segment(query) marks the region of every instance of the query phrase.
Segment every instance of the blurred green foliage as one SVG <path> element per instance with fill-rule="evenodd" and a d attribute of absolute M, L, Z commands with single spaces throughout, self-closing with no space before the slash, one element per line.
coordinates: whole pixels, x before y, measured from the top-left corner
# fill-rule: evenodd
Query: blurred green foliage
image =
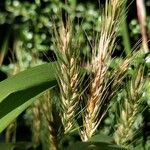
<path fill-rule="evenodd" d="M 82 25 L 80 27 L 81 31 L 81 35 L 80 39 L 84 42 L 86 41 L 83 37 L 83 31 L 90 30 L 99 30 L 99 24 L 101 19 L 99 13 L 98 9 L 95 8 L 95 5 L 90 4 L 90 6 L 88 3 L 84 4 L 85 5 L 79 3 L 75 8 L 76 2 L 77 1 L 70 1 L 71 5 L 71 7 L 67 6 L 63 3 L 59 1 L 55 0 L 43 0 L 41 1 L 35 0 L 35 2 L 23 1 L 16 0 L 12 1 L 10 0 L 6 0 L 5 3 L 5 11 L 0 12 L 0 23 L 1 25 L 8 24 L 11 29 L 12 35 L 13 33 L 13 38 L 19 40 L 23 41 L 23 47 L 25 50 L 29 50 L 34 53 L 34 52 L 41 51 L 54 50 L 54 48 L 52 42 L 52 26 L 53 22 L 57 20 L 59 25 L 60 18 L 59 18 L 61 8 L 67 10 L 72 17 L 76 17 L 76 28 L 79 28 L 78 25 Z"/>

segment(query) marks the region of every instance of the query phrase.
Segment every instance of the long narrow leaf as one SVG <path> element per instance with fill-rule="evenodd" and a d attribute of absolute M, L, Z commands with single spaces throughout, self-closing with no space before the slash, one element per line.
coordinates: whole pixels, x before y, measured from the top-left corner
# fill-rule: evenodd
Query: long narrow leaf
<path fill-rule="evenodd" d="M 56 69 L 55 63 L 47 63 L 49 64 L 40 65 L 40 66 L 29 69 L 16 75 L 1 82 L 0 83 L 0 132 L 4 130 L 7 126 L 10 123 L 34 101 L 34 98 L 44 91 L 56 85 L 56 78 L 55 67 Z"/>

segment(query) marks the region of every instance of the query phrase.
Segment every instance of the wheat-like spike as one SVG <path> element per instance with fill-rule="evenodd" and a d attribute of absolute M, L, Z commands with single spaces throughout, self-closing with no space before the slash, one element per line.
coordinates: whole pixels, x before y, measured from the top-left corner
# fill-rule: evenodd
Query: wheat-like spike
<path fill-rule="evenodd" d="M 58 62 L 58 71 L 59 85 L 61 94 L 62 114 L 62 122 L 64 126 L 64 130 L 66 134 L 67 133 L 73 129 L 75 122 L 74 123 L 74 118 L 75 112 L 77 108 L 77 104 L 79 103 L 79 96 L 78 87 L 80 83 L 80 79 L 78 63 L 79 53 L 78 49 L 76 49 L 77 45 L 75 44 L 76 42 L 74 38 L 73 40 L 73 28 L 72 21 L 69 20 L 69 18 L 66 22 L 66 26 L 62 23 L 61 27 L 60 27 L 59 31 L 55 30 L 56 45 L 57 49 Z"/>
<path fill-rule="evenodd" d="M 16 134 L 17 122 L 15 119 L 11 124 L 7 127 L 5 135 L 5 142 L 7 143 L 11 142 L 15 142 L 16 138 L 15 140 L 16 136 Z"/>
<path fill-rule="evenodd" d="M 66 133 L 70 131 L 71 130 L 73 126 L 73 122 L 76 108 L 78 103 L 79 103 L 79 99 L 78 101 L 79 96 L 77 91 L 78 83 L 78 75 L 80 75 L 76 72 L 76 68 L 74 68 L 74 64 L 72 63 L 75 63 L 73 57 L 70 63 L 72 67 L 65 70 L 64 67 L 66 66 L 62 65 L 62 74 L 68 78 L 67 80 L 68 82 L 66 83 L 62 77 L 58 79 L 60 79 L 60 85 L 61 93 L 63 112 L 62 121 L 64 125 L 64 129 Z M 67 70 L 71 70 L 70 71 L 68 75 Z"/>
<path fill-rule="evenodd" d="M 129 67 L 133 61 L 134 57 L 135 58 L 133 55 L 132 57 L 124 59 L 122 63 L 120 63 L 118 67 L 113 71 L 111 77 L 110 77 L 112 81 L 112 89 L 115 90 L 116 89 L 117 91 L 117 87 L 121 85 L 122 81 L 126 75 L 127 71 L 128 71 Z"/>
<path fill-rule="evenodd" d="M 108 67 L 107 65 L 109 58 L 110 60 L 110 55 L 114 47 L 114 43 L 116 38 L 116 28 L 117 28 L 119 24 L 119 20 L 121 19 L 122 8 L 124 7 L 125 2 L 124 0 L 120 2 L 119 0 L 111 0 L 108 2 L 109 1 L 106 2 L 104 14 L 102 16 L 102 23 L 100 35 L 100 40 L 99 38 L 98 44 L 93 47 L 94 50 L 91 63 L 92 73 L 93 74 L 91 79 L 90 92 L 88 99 L 86 111 L 84 119 L 84 127 L 82 133 L 81 131 L 81 136 L 83 141 L 87 141 L 95 132 L 100 122 L 104 115 L 104 113 L 100 114 L 100 118 L 98 117 L 99 113 L 102 109 L 102 107 L 108 105 L 106 101 L 106 96 L 105 98 L 103 97 L 106 93 L 103 92 L 105 91 L 107 92 L 106 87 L 107 81 L 106 76 Z"/>
<path fill-rule="evenodd" d="M 46 136 L 45 140 L 46 138 L 46 143 L 48 144 L 47 148 L 49 149 L 47 150 L 57 150 L 57 136 L 56 131 L 53 125 L 54 123 L 54 119 L 52 113 L 52 100 L 51 93 L 49 92 L 47 92 L 43 95 L 42 100 L 42 111 L 44 115 L 44 119 L 45 117 L 47 127 L 46 127 L 47 129 Z"/>
<path fill-rule="evenodd" d="M 40 107 L 41 105 L 40 99 L 37 99 L 35 103 L 33 104 L 32 109 L 33 120 L 32 123 L 32 137 L 33 147 L 36 148 L 40 143 L 40 135 L 41 121 Z"/>
<path fill-rule="evenodd" d="M 139 108 L 139 104 L 141 100 L 141 91 L 143 87 L 143 81 L 142 68 L 141 66 L 138 70 L 137 74 L 134 80 L 133 78 L 130 84 L 130 91 L 127 91 L 127 94 L 123 104 L 123 109 L 122 107 L 120 118 L 120 122 L 118 123 L 118 127 L 114 135 L 115 140 L 117 144 L 127 146 L 127 142 L 132 139 L 134 135 L 133 126 L 134 123 L 140 110 Z"/>
<path fill-rule="evenodd" d="M 114 136 L 115 140 L 118 145 L 122 145 L 126 146 L 127 142 L 128 141 L 132 139 L 134 134 L 133 133 L 133 129 L 132 127 L 138 113 L 138 106 L 139 105 L 135 104 L 131 107 L 130 105 L 132 105 L 127 101 L 129 100 L 125 99 L 124 104 L 124 110 L 122 110 L 120 118 L 121 118 L 120 121 L 120 123 L 118 125 L 117 131 L 116 131 Z"/>

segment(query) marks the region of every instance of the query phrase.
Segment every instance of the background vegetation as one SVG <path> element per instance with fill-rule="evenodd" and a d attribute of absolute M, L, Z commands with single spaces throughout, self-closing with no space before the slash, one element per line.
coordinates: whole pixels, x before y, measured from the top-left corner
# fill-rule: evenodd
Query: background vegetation
<path fill-rule="evenodd" d="M 149 119 L 150 111 L 150 55 L 149 50 L 150 28 L 150 0 L 140 1 L 122 1 L 117 0 L 111 1 L 94 1 L 70 0 L 66 1 L 54 0 L 19 0 L 6 0 L 0 2 L 0 81 L 0 121 L 0 138 L 1 140 L 0 149 L 6 149 L 10 150 L 15 149 L 22 150 L 37 149 L 41 150 L 72 149 L 122 149 L 129 149 L 146 150 L 150 149 L 150 117 Z"/>

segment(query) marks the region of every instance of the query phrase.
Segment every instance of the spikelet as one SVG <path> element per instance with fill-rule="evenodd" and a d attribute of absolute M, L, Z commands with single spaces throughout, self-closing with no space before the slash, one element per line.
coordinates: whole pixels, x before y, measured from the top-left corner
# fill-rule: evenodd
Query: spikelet
<path fill-rule="evenodd" d="M 46 92 L 42 97 L 42 112 L 44 116 L 46 123 L 47 132 L 46 133 L 45 138 L 47 145 L 47 149 L 50 150 L 57 150 L 57 135 L 56 131 L 54 127 L 54 119 L 52 113 L 52 101 L 51 92 L 49 91 L 50 92 Z"/>
<path fill-rule="evenodd" d="M 32 139 L 33 147 L 36 148 L 40 143 L 40 137 L 41 123 L 41 116 L 40 111 L 41 107 L 40 109 L 41 105 L 40 98 L 36 100 L 33 105 L 31 109 L 32 111 L 33 118 L 32 123 Z"/>
<path fill-rule="evenodd" d="M 82 132 L 81 130 L 81 137 L 83 141 L 87 141 L 95 132 L 101 120 L 106 112 L 108 103 L 106 101 L 107 90 L 106 89 L 108 83 L 107 76 L 108 65 L 107 65 L 110 58 L 110 55 L 114 48 L 114 44 L 116 37 L 116 31 L 119 24 L 119 20 L 121 20 L 122 8 L 124 7 L 125 1 L 113 0 L 112 0 L 106 2 L 104 14 L 102 16 L 102 22 L 100 36 L 98 43 L 94 46 L 93 47 L 93 52 L 91 64 L 92 72 L 91 82 L 90 89 L 90 93 L 88 97 L 86 111 L 84 119 L 83 130 Z M 101 114 L 99 114 L 102 109 L 105 108 L 104 112 L 101 112 Z"/>
<path fill-rule="evenodd" d="M 59 29 L 60 30 L 55 30 L 55 36 L 56 42 L 55 44 L 57 49 L 58 69 L 58 73 L 60 92 L 61 97 L 62 117 L 62 121 L 64 128 L 64 132 L 67 133 L 71 131 L 74 128 L 75 122 L 74 123 L 75 112 L 79 103 L 79 96 L 78 87 L 80 83 L 79 67 L 78 66 L 79 51 L 77 47 L 78 47 L 75 39 L 73 39 L 73 33 L 74 35 L 72 21 L 69 19 L 67 19 L 66 24 L 65 26 L 63 22 L 62 23 Z"/>
<path fill-rule="evenodd" d="M 126 91 L 126 95 L 125 99 L 123 103 L 123 108 L 121 109 L 120 120 L 120 121 L 117 126 L 119 126 L 118 127 L 114 135 L 115 140 L 117 144 L 127 146 L 127 142 L 131 140 L 133 140 L 132 139 L 134 135 L 133 125 L 137 117 L 137 116 L 140 112 L 139 103 L 140 105 L 142 93 L 141 92 L 143 88 L 143 70 L 142 65 L 138 70 L 137 74 L 135 76 L 135 80 L 134 77 L 133 77 L 130 84 L 130 89 Z"/>

